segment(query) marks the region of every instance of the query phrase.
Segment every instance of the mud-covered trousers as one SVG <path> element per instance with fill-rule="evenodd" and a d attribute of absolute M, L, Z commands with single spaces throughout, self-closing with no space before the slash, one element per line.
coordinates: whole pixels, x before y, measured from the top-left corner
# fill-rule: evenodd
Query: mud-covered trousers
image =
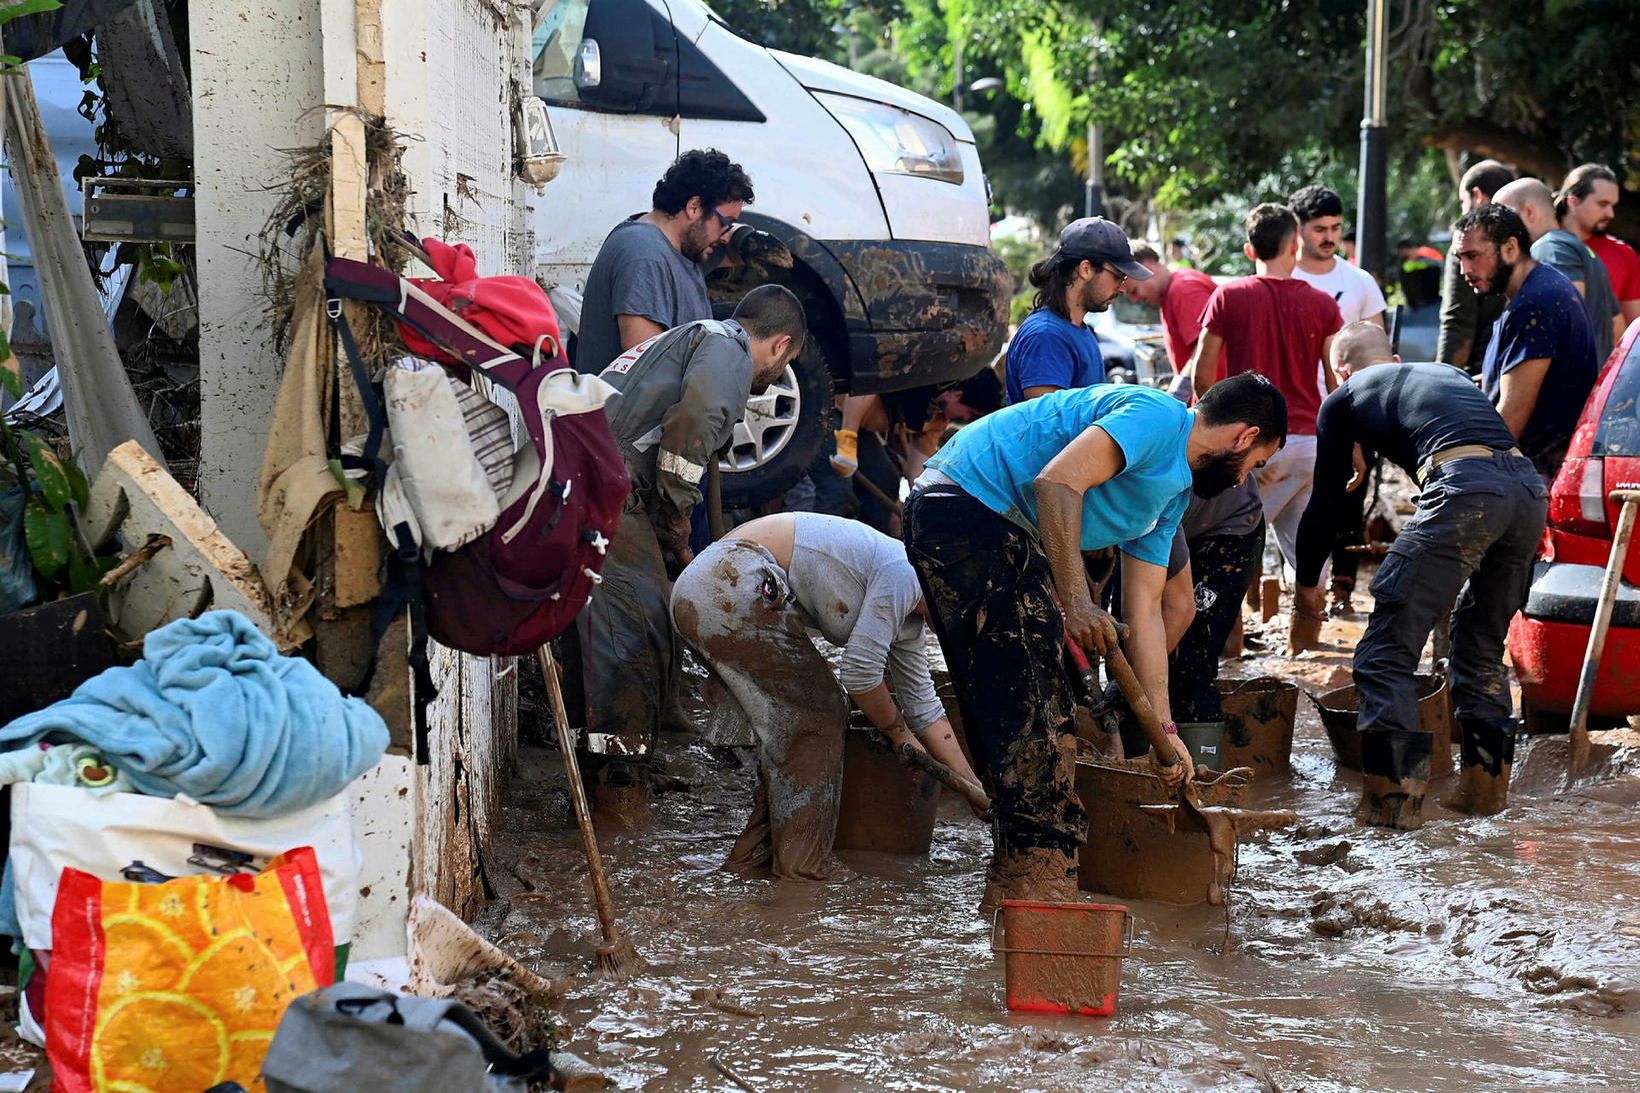
<path fill-rule="evenodd" d="M 1456 460 L 1436 468 L 1421 489 L 1416 512 L 1401 530 L 1370 587 L 1376 604 L 1354 658 L 1353 673 L 1359 694 L 1359 727 L 1363 732 L 1388 731 L 1413 732 L 1419 728 L 1415 671 L 1436 620 L 1456 600 L 1451 629 L 1450 685 L 1455 719 L 1483 724 L 1512 740 L 1513 706 L 1503 655 L 1509 622 L 1527 599 L 1535 552 L 1545 524 L 1548 491 L 1532 463 L 1523 456 L 1502 454 L 1495 457 Z"/>
<path fill-rule="evenodd" d="M 1214 722 L 1222 719 L 1221 695 L 1215 683 L 1219 672 L 1219 656 L 1238 618 L 1243 597 L 1258 568 L 1265 536 L 1265 523 L 1261 520 L 1256 528 L 1244 535 L 1202 536 L 1189 542 L 1191 568 L 1196 608 L 1195 617 L 1169 659 L 1169 695 L 1173 718 L 1179 722 Z"/>
<path fill-rule="evenodd" d="M 832 671 L 807 634 L 803 616 L 793 599 L 785 572 L 763 545 L 727 537 L 709 547 L 680 575 L 672 593 L 672 611 L 680 635 L 715 671 L 749 720 L 758 744 L 759 773 L 752 814 L 724 867 L 737 871 L 769 865 L 777 878 L 827 881 L 842 870 L 832 851 L 838 817 L 849 704 Z"/>
<path fill-rule="evenodd" d="M 905 506 L 903 532 L 908 556 L 918 573 L 932 622 L 950 671 L 970 750 L 992 806 L 996 852 L 1001 857 L 1040 847 L 1075 855 L 1086 834 L 1086 813 L 1075 791 L 1074 697 L 1065 659 L 1065 622 L 1053 596 L 1049 561 L 1029 533 L 954 487 L 938 486 L 915 492 Z"/>
<path fill-rule="evenodd" d="M 628 498 L 602 571 L 603 579 L 576 620 L 586 706 L 586 735 L 582 744 L 595 771 L 608 764 L 642 766 L 652 757 L 663 714 L 678 687 L 681 664 L 668 604 L 669 581 L 661 548 L 641 498 L 635 493 Z"/>

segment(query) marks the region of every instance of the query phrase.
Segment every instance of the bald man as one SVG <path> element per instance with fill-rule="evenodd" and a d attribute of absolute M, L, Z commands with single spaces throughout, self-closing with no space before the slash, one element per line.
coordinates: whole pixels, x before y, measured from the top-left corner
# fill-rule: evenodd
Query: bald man
<path fill-rule="evenodd" d="M 1317 457 L 1314 490 L 1298 529 L 1297 610 L 1317 618 L 1324 608 L 1319 580 L 1353 471 L 1352 456 L 1356 444 L 1402 466 L 1421 487 L 1417 510 L 1401 531 L 1370 587 L 1376 604 L 1354 656 L 1362 750 L 1363 794 L 1356 818 L 1365 824 L 1406 830 L 1420 827 L 1432 751 L 1430 733 L 1420 731 L 1415 672 L 1436 620 L 1453 601 L 1450 683 L 1454 713 L 1461 732 L 1462 772 L 1458 790 L 1445 806 L 1473 814 L 1493 814 L 1505 806 L 1516 723 L 1502 654 L 1509 621 L 1526 600 L 1535 549 L 1545 524 L 1548 489 L 1497 411 L 1463 371 L 1438 363 L 1397 364 L 1386 335 L 1374 323 L 1348 325 L 1334 339 L 1332 363 L 1342 384 L 1324 400 L 1317 421 Z"/>
<path fill-rule="evenodd" d="M 1525 224 L 1532 242 L 1529 254 L 1538 262 L 1552 266 L 1567 277 L 1582 296 L 1594 335 L 1598 362 L 1604 363 L 1621 333 L 1620 308 L 1603 263 L 1576 234 L 1560 227 L 1555 208 L 1553 194 L 1543 182 L 1535 178 L 1523 178 L 1503 186 L 1495 196 L 1494 201 L 1515 211 Z"/>

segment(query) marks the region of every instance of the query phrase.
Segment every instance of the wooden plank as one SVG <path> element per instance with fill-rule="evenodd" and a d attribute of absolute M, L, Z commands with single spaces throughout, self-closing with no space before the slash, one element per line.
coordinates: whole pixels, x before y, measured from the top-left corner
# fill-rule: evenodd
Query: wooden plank
<path fill-rule="evenodd" d="M 339 500 L 333 509 L 335 519 L 334 594 L 335 607 L 346 608 L 367 604 L 376 599 L 380 592 L 381 533 L 375 513 L 371 507 L 355 511 Z"/>
<path fill-rule="evenodd" d="M 359 107 L 371 116 L 383 116 L 386 112 L 386 70 L 381 13 L 381 0 L 356 0 L 355 8 L 358 102 Z"/>
<path fill-rule="evenodd" d="M 145 544 L 152 535 L 168 536 L 172 543 L 108 594 L 108 620 L 112 629 L 131 642 L 164 624 L 212 608 L 237 610 L 287 649 L 289 641 L 274 633 L 270 596 L 251 558 L 229 540 L 190 494 L 135 441 L 128 441 L 113 450 L 95 480 L 83 518 L 87 536 L 95 544 L 107 543 L 117 534 L 128 544 Z"/>

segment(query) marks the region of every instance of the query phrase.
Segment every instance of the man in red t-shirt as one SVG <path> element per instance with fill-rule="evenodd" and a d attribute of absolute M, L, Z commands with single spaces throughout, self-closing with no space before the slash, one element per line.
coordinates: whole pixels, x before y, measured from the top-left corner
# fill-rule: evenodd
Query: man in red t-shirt
<path fill-rule="evenodd" d="M 1282 392 L 1288 403 L 1289 431 L 1286 445 L 1256 474 L 1265 514 L 1288 564 L 1296 569 L 1296 532 L 1309 498 L 1315 458 L 1315 420 L 1323 394 L 1316 378 L 1319 364 L 1328 392 L 1338 385 L 1329 361 L 1332 336 L 1344 325 L 1339 308 L 1330 296 L 1291 276 L 1299 254 L 1299 226 L 1295 214 L 1285 206 L 1271 203 L 1258 205 L 1247 217 L 1245 255 L 1255 263 L 1256 274 L 1218 287 L 1206 306 L 1203 327 L 1190 368 L 1198 398 L 1220 378 L 1251 371 L 1264 375 Z"/>
<path fill-rule="evenodd" d="M 1207 304 L 1218 284 L 1208 275 L 1192 268 L 1169 268 L 1153 248 L 1140 240 L 1131 240 L 1130 245 L 1134 258 L 1151 271 L 1152 277 L 1142 281 L 1130 279 L 1121 287 L 1128 300 L 1157 307 L 1163 326 L 1168 357 L 1176 378 L 1170 392 L 1188 400 L 1190 379 L 1185 369 L 1192 357 L 1202 329 L 1202 321 Z"/>
<path fill-rule="evenodd" d="M 1627 243 L 1605 233 L 1613 220 L 1620 193 L 1615 173 L 1602 164 L 1588 163 L 1580 165 L 1567 174 L 1554 198 L 1554 211 L 1560 228 L 1574 233 L 1601 261 L 1621 311 L 1614 323 L 1613 343 L 1620 341 L 1627 326 L 1640 316 L 1640 257 Z"/>

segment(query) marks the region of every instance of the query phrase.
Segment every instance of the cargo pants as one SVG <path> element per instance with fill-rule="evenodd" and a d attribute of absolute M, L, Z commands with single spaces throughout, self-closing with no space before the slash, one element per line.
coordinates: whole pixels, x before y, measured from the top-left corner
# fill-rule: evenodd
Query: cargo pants
<path fill-rule="evenodd" d="M 1535 553 L 1545 524 L 1548 491 L 1529 458 L 1501 453 L 1498 457 L 1455 460 L 1435 469 L 1423 486 L 1415 514 L 1402 529 L 1370 587 L 1376 604 L 1354 658 L 1353 672 L 1359 695 L 1359 727 L 1363 733 L 1419 730 L 1415 670 L 1437 619 L 1456 600 L 1451 629 L 1450 687 L 1456 720 L 1482 724 L 1513 739 L 1513 704 L 1503 656 L 1509 622 L 1527 599 Z"/>
<path fill-rule="evenodd" d="M 844 742 L 850 706 L 830 667 L 807 634 L 805 617 L 793 600 L 786 573 L 764 546 L 730 537 L 709 546 L 678 576 L 670 606 L 680 636 L 711 666 L 750 721 L 756 739 L 759 771 L 751 816 L 724 866 L 735 872 L 768 866 L 777 878 L 826 881 L 848 875 L 832 853 L 841 799 Z"/>
<path fill-rule="evenodd" d="M 1074 696 L 1065 658 L 1065 620 L 1054 599 L 1049 561 L 1038 543 L 1022 528 L 956 488 L 936 486 L 915 492 L 904 509 L 904 538 L 908 557 L 918 573 L 929 613 L 949 669 L 974 763 L 992 803 L 996 853 L 1002 857 L 1033 849 L 1049 849 L 1075 856 L 1086 837 L 1087 817 L 1075 790 Z"/>
<path fill-rule="evenodd" d="M 625 505 L 602 572 L 603 579 L 576 620 L 586 709 L 586 733 L 581 744 L 593 773 L 601 774 L 610 763 L 641 768 L 652 758 L 662 718 L 679 686 L 681 663 L 668 605 L 669 581 L 660 544 L 641 497 L 634 491 Z"/>
<path fill-rule="evenodd" d="M 1257 528 L 1244 535 L 1203 536 L 1189 542 L 1191 568 L 1197 612 L 1169 659 L 1169 697 L 1174 719 L 1179 722 L 1213 722 L 1222 720 L 1221 694 L 1215 683 L 1219 673 L 1219 657 L 1240 614 L 1241 603 L 1257 570 L 1265 536 L 1265 523 L 1261 520 Z"/>

